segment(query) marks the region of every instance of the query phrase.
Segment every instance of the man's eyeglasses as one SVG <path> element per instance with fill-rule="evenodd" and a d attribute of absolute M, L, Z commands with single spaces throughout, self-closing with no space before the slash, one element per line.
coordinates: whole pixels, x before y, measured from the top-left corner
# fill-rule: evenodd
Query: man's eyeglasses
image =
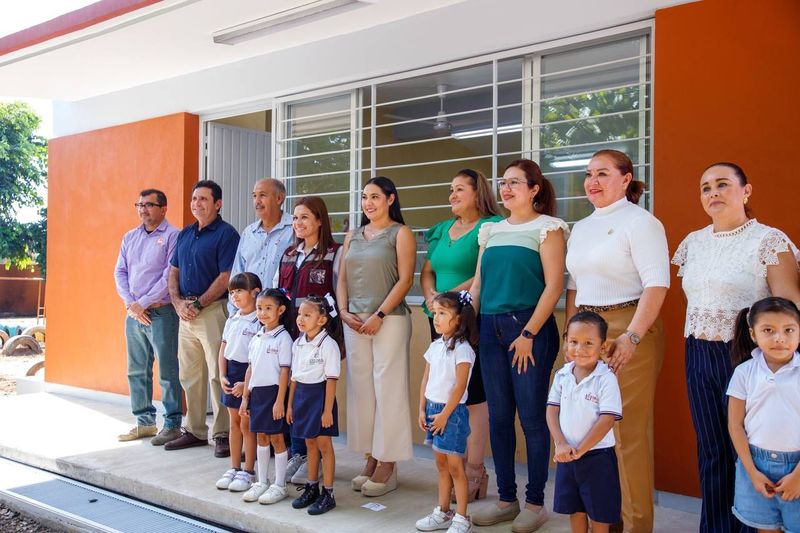
<path fill-rule="evenodd" d="M 155 207 L 164 207 L 160 204 L 156 204 L 151 202 L 148 202 L 144 203 L 135 203 L 134 205 L 136 209 L 139 209 L 144 208 L 149 210 Z"/>

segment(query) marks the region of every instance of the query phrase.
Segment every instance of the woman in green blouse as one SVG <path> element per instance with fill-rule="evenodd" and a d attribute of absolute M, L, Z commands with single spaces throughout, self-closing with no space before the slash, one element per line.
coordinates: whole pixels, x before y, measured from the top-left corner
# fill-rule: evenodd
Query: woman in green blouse
<path fill-rule="evenodd" d="M 449 200 L 454 218 L 443 221 L 430 228 L 425 237 L 428 247 L 426 258 L 421 274 L 421 284 L 425 300 L 424 310 L 429 317 L 432 341 L 436 336 L 429 309 L 435 296 L 440 292 L 468 290 L 472 283 L 479 253 L 478 236 L 479 229 L 484 222 L 498 222 L 503 218 L 488 181 L 481 172 L 470 169 L 463 169 L 452 179 Z M 485 496 L 488 478 L 484 465 L 485 447 L 489 429 L 487 405 L 478 358 L 469 381 L 467 402 L 471 432 L 468 439 L 466 472 L 469 482 L 469 501 Z"/>

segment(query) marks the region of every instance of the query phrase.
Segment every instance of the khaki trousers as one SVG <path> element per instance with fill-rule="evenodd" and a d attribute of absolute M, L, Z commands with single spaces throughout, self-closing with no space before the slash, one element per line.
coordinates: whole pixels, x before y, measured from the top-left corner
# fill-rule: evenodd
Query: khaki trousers
<path fill-rule="evenodd" d="M 637 347 L 631 360 L 617 376 L 621 390 L 623 418 L 615 426 L 615 433 L 622 497 L 622 515 L 625 533 L 649 533 L 653 531 L 654 471 L 654 440 L 653 417 L 656 383 L 664 359 L 664 336 L 662 323 L 659 316 Z M 635 307 L 600 313 L 609 325 L 608 338 L 613 339 L 625 332 L 635 312 Z"/>
<path fill-rule="evenodd" d="M 208 385 L 211 389 L 213 417 L 212 437 L 227 435 L 229 430 L 229 417 L 227 409 L 221 405 L 221 388 L 218 361 L 222 333 L 227 316 L 226 300 L 218 300 L 203 309 L 196 318 L 191 321 L 180 320 L 178 345 L 179 378 L 186 395 L 187 411 L 185 419 L 186 430 L 199 439 L 208 439 L 208 427 L 206 423 L 206 413 L 208 402 Z"/>
<path fill-rule="evenodd" d="M 380 461 L 391 462 L 410 459 L 412 455 L 412 446 L 409 403 L 409 356 L 411 325 L 410 315 L 387 315 L 376 335 L 372 336 L 358 334 L 348 326 L 344 325 L 347 358 L 347 441 L 349 450 L 371 454 Z M 370 315 L 358 315 L 364 320 Z"/>

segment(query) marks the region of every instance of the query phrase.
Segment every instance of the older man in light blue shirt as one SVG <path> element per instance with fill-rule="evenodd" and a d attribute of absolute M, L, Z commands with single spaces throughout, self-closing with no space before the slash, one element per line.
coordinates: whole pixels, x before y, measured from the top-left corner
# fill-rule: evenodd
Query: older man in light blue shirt
<path fill-rule="evenodd" d="M 252 195 L 254 209 L 258 220 L 246 227 L 242 232 L 231 273 L 231 277 L 240 272 L 251 272 L 257 274 L 262 283 L 263 288 L 270 288 L 284 251 L 293 243 L 292 216 L 283 212 L 283 206 L 286 196 L 286 189 L 281 181 L 271 178 L 264 178 L 255 183 Z M 229 301 L 228 303 L 232 314 L 235 310 Z"/>

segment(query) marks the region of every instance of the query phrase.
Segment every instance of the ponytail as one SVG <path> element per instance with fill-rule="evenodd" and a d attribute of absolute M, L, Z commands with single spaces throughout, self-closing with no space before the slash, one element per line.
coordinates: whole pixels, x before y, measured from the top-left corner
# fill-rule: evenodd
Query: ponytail
<path fill-rule="evenodd" d="M 751 353 L 756 346 L 750 334 L 750 325 L 747 319 L 751 308 L 745 308 L 740 310 L 735 320 L 734 335 L 731 352 L 731 360 L 733 368 L 751 358 Z"/>

